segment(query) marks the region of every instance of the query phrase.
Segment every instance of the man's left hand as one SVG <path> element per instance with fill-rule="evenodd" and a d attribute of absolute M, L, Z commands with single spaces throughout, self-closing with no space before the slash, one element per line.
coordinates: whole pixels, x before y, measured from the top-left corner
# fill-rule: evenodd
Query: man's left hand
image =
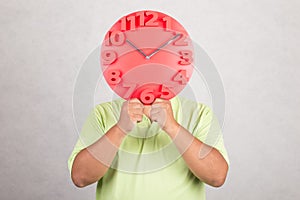
<path fill-rule="evenodd" d="M 159 99 L 157 98 L 154 102 L 151 107 L 150 115 L 150 119 L 153 121 L 157 122 L 163 130 L 167 132 L 171 130 L 179 128 L 180 125 L 177 122 L 174 118 L 172 109 L 171 102 L 167 100 Z"/>

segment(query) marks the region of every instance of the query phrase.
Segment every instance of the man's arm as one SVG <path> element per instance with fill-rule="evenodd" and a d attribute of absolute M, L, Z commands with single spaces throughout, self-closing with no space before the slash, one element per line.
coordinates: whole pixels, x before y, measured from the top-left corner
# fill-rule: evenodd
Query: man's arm
<path fill-rule="evenodd" d="M 215 187 L 219 187 L 223 185 L 225 181 L 228 169 L 228 164 L 218 150 L 212 147 L 207 145 L 196 138 L 184 128 L 178 124 L 176 126 L 175 124 L 170 128 L 166 128 L 165 130 L 172 139 L 180 152 L 187 165 L 193 173 L 197 177 L 204 182 L 210 185 Z M 202 156 L 201 157 L 201 152 L 208 155 Z"/>
<path fill-rule="evenodd" d="M 115 125 L 102 137 L 92 145 L 80 151 L 75 158 L 72 166 L 71 177 L 74 184 L 78 187 L 84 187 L 93 183 L 97 181 L 104 176 L 112 162 L 125 135 L 121 129 L 116 125 Z"/>
<path fill-rule="evenodd" d="M 71 173 L 71 177 L 74 184 L 78 187 L 84 187 L 93 183 L 97 181 L 102 178 L 108 169 L 111 165 L 118 150 L 124 138 L 129 131 L 134 127 L 136 122 L 142 120 L 143 112 L 143 106 L 138 100 L 134 99 L 133 100 L 127 101 L 123 103 L 118 123 L 108 130 L 107 133 L 94 143 L 86 148 L 80 151 L 75 158 L 72 166 Z"/>
<path fill-rule="evenodd" d="M 212 186 L 217 187 L 221 186 L 225 181 L 228 169 L 228 165 L 226 161 L 223 157 L 218 150 L 205 144 L 196 138 L 184 128 L 174 120 L 171 104 L 169 101 L 161 100 L 157 100 L 152 106 L 151 110 L 150 115 L 151 120 L 158 122 L 164 131 L 171 137 L 186 163 L 189 168 L 193 173 L 197 177 L 204 182 Z M 204 156 L 201 156 L 201 152 Z"/>

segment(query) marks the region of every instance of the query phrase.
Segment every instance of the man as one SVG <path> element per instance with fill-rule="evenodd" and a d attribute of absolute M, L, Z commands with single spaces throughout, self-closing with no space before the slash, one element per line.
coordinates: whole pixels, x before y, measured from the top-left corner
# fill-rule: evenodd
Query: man
<path fill-rule="evenodd" d="M 211 110 L 208 106 L 177 96 L 170 100 L 156 99 L 152 105 L 143 105 L 137 98 L 128 101 L 118 100 L 97 105 L 88 118 L 84 125 L 79 139 L 69 159 L 69 167 L 72 179 L 75 185 L 79 187 L 84 187 L 93 183 L 98 182 L 96 194 L 96 200 L 126 199 L 131 200 L 139 199 L 150 200 L 172 200 L 176 199 L 201 200 L 205 199 L 204 183 L 216 187 L 223 185 L 228 171 L 228 159 L 219 127 Z M 147 160 L 142 158 L 153 152 L 157 155 Z M 166 147 L 171 144 L 175 147 L 167 152 Z M 124 156 L 128 153 L 134 155 L 135 159 Z M 155 164 L 159 162 L 161 166 Z"/>

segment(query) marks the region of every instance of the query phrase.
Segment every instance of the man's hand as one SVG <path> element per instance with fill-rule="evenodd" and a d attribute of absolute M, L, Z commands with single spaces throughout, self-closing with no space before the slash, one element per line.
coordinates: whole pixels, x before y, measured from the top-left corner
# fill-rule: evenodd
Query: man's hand
<path fill-rule="evenodd" d="M 170 101 L 161 99 L 156 99 L 152 105 L 151 108 L 150 115 L 150 119 L 153 121 L 157 122 L 164 131 L 168 132 L 171 130 L 178 129 L 180 125 L 177 122 L 174 118 L 171 103 Z"/>
<path fill-rule="evenodd" d="M 122 106 L 119 120 L 117 124 L 120 129 L 126 134 L 132 130 L 137 122 L 142 121 L 143 115 L 144 114 L 150 118 L 152 122 L 157 122 L 163 130 L 167 132 L 178 129 L 180 125 L 178 124 L 174 118 L 173 113 L 172 107 L 170 101 L 161 99 L 156 99 L 152 105 L 151 108 L 147 108 L 149 107 L 143 105 L 137 98 L 124 102 Z"/>
<path fill-rule="evenodd" d="M 118 120 L 117 126 L 126 134 L 132 130 L 137 122 L 142 121 L 143 115 L 143 110 L 144 106 L 143 105 L 137 98 L 129 100 L 125 102 L 124 102 L 121 109 L 119 121 Z"/>

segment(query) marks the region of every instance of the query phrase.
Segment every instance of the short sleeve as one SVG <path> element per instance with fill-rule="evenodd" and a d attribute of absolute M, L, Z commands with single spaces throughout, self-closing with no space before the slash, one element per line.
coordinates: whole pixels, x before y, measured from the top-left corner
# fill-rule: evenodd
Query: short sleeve
<path fill-rule="evenodd" d="M 196 122 L 194 127 L 193 134 L 196 138 L 208 145 L 213 147 L 219 151 L 222 155 L 228 164 L 229 166 L 229 160 L 227 152 L 225 148 L 222 132 L 218 121 L 217 118 L 209 107 L 203 104 L 198 104 L 198 110 Z"/>
<path fill-rule="evenodd" d="M 73 163 L 76 156 L 80 151 L 89 146 L 95 142 L 105 134 L 105 123 L 101 105 L 98 105 L 91 111 L 86 120 L 81 130 L 79 137 L 71 154 L 69 157 L 68 162 L 68 168 L 71 175 L 72 167 Z"/>

